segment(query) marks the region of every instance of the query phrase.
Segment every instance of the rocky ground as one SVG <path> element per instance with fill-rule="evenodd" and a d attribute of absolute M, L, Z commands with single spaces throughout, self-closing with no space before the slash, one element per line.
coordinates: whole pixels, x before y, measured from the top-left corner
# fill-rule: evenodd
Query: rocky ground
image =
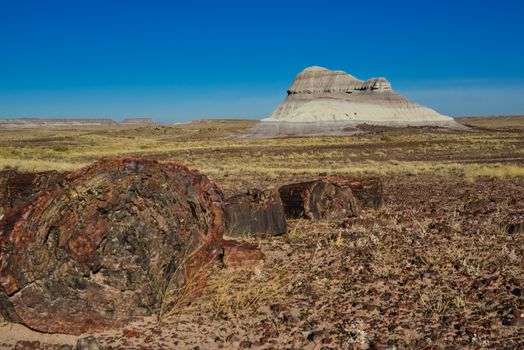
<path fill-rule="evenodd" d="M 266 257 L 265 263 L 253 269 L 233 270 L 216 264 L 211 269 L 207 286 L 200 298 L 187 305 L 183 299 L 179 308 L 171 314 L 131 324 L 125 329 L 95 335 L 99 346 L 106 349 L 217 349 L 246 348 L 269 349 L 342 349 L 469 348 L 474 349 L 495 348 L 518 349 L 524 347 L 524 243 L 524 232 L 508 232 L 506 224 L 511 222 L 510 213 L 524 215 L 524 187 L 521 179 L 498 180 L 482 178 L 472 183 L 459 178 L 436 178 L 428 176 L 396 176 L 385 179 L 385 205 L 377 211 L 367 210 L 360 217 L 333 222 L 298 220 L 290 221 L 288 234 L 275 237 L 249 237 L 245 239 L 259 244 Z M 58 348 L 50 345 L 19 343 L 18 348 Z M 9 332 L 9 327 L 3 327 L 1 332 Z M 3 343 L 7 349 L 13 344 Z"/>
<path fill-rule="evenodd" d="M 39 153 L 46 163 L 34 163 L 36 169 L 63 169 L 57 165 L 90 162 L 107 153 L 98 150 L 100 139 L 122 147 L 119 154 L 145 155 L 156 159 L 181 161 L 204 170 L 230 195 L 252 187 L 267 188 L 332 174 L 362 173 L 380 175 L 384 182 L 384 206 L 378 210 L 364 210 L 358 218 L 326 221 L 289 220 L 287 235 L 240 238 L 259 245 L 265 256 L 265 263 L 250 269 L 227 268 L 218 262 L 209 267 L 207 285 L 199 297 L 191 301 L 181 297 L 175 310 L 144 320 L 137 320 L 123 328 L 98 334 L 83 334 L 84 344 L 96 342 L 100 349 L 486 349 L 524 349 L 524 233 L 518 223 L 524 222 L 523 129 L 496 130 L 452 131 L 414 128 L 405 130 L 365 126 L 366 136 L 254 141 L 208 140 L 210 133 L 223 137 L 226 129 L 207 125 L 202 129 L 180 129 L 158 128 L 116 130 L 111 138 L 103 131 L 73 132 L 67 150 L 57 148 L 64 143 L 45 131 L 35 131 L 35 136 L 19 139 L 16 148 L 11 141 L 0 142 L 0 151 L 6 164 L 32 164 Z M 4 321 L 0 327 L 0 349 L 73 349 L 79 337 L 38 333 Z M 176 135 L 194 139 L 193 134 L 200 136 L 198 143 L 177 143 Z M 4 134 L 15 140 L 19 135 Z"/>

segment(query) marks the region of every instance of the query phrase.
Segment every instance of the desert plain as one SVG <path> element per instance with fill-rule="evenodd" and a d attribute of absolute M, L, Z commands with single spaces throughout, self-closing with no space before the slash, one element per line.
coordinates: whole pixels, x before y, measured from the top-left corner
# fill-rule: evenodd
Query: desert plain
<path fill-rule="evenodd" d="M 257 245 L 266 257 L 261 265 L 244 269 L 227 268 L 218 261 L 206 268 L 207 284 L 196 298 L 178 300 L 175 307 L 117 329 L 78 336 L 40 333 L 3 320 L 0 327 L 0 348 L 35 349 L 73 349 L 79 338 L 94 336 L 100 349 L 477 349 L 494 348 L 521 349 L 524 345 L 524 117 L 456 118 L 465 128 L 450 129 L 431 126 L 401 127 L 362 125 L 344 128 L 337 136 L 317 136 L 279 135 L 275 137 L 251 137 L 251 131 L 257 122 L 248 120 L 206 120 L 174 125 L 49 126 L 34 128 L 0 128 L 0 168 L 22 171 L 74 170 L 106 157 L 131 156 L 178 162 L 207 174 L 228 196 L 254 188 L 275 188 L 288 183 L 311 180 L 328 175 L 353 176 L 379 176 L 383 183 L 383 205 L 377 209 L 363 209 L 358 217 L 320 220 L 289 219 L 287 233 L 279 236 L 247 235 L 236 239 Z"/>

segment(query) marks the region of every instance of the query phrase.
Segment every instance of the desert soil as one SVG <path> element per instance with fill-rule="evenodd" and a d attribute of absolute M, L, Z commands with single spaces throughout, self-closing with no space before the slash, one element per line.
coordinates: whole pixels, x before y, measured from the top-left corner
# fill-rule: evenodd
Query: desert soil
<path fill-rule="evenodd" d="M 243 238 L 259 245 L 266 257 L 264 263 L 252 269 L 230 269 L 216 262 L 207 272 L 208 282 L 200 297 L 191 301 L 181 299 L 178 308 L 169 313 L 130 323 L 127 327 L 95 335 L 100 346 L 105 349 L 469 349 L 524 349 L 524 232 L 509 232 L 507 224 L 514 220 L 524 221 L 524 132 L 517 127 L 492 129 L 484 120 L 482 127 L 469 131 L 452 132 L 432 129 L 395 129 L 367 127 L 367 135 L 343 138 L 311 139 L 305 147 L 295 139 L 229 143 L 223 147 L 199 145 L 193 148 L 161 150 L 151 149 L 129 152 L 159 159 L 182 159 L 191 165 L 206 169 L 228 195 L 253 187 L 274 187 L 294 181 L 313 179 L 325 173 L 345 175 L 352 164 L 358 167 L 356 173 L 380 175 L 384 182 L 384 206 L 378 210 L 366 210 L 357 218 L 326 221 L 290 220 L 288 234 L 274 237 L 262 236 Z M 17 348 L 64 349 L 75 344 L 77 337 L 61 335 L 44 335 L 13 324 L 3 324 L 0 329 L 0 348 Z M 94 155 L 74 155 L 74 162 L 90 161 Z M 228 136 L 212 128 L 210 139 Z M 39 133 L 40 148 L 48 142 Z M 128 136 L 135 131 L 126 129 L 120 132 Z M 337 172 L 337 166 L 346 170 Z"/>

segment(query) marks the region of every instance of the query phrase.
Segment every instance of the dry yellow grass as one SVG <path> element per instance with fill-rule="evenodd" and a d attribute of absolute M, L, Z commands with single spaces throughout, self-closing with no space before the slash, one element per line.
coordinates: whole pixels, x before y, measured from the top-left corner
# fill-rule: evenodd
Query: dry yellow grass
<path fill-rule="evenodd" d="M 144 156 L 173 161 L 181 162 L 217 177 L 228 176 L 265 176 L 273 178 L 283 174 L 307 174 L 316 175 L 320 173 L 355 174 L 434 174 L 438 176 L 458 175 L 471 179 L 481 176 L 500 178 L 509 177 L 523 177 L 524 169 L 518 162 L 513 164 L 512 159 L 524 159 L 523 136 L 517 133 L 490 132 L 474 133 L 403 133 L 397 130 L 389 134 L 352 136 L 300 137 L 272 139 L 236 139 L 228 136 L 244 132 L 255 123 L 251 121 L 208 121 L 171 126 L 125 127 L 97 128 L 0 130 L 0 169 L 8 167 L 29 171 L 40 170 L 71 170 L 101 158 L 111 156 Z M 485 164 L 476 163 L 474 157 L 490 160 Z M 468 158 L 468 164 L 460 162 L 462 156 Z M 501 164 L 497 164 L 493 159 L 501 159 Z"/>
<path fill-rule="evenodd" d="M 28 159 L 24 159 L 2 158 L 0 161 L 0 169 L 10 168 L 14 168 L 23 171 L 45 171 L 49 170 L 68 171 L 77 169 L 89 163 L 74 162 L 54 161 L 50 160 Z"/>
<path fill-rule="evenodd" d="M 273 267 L 269 268 L 258 268 L 252 271 L 248 270 L 228 270 L 227 273 L 222 273 L 214 269 L 210 275 L 204 294 L 199 301 L 198 308 L 206 310 L 212 313 L 214 318 L 220 318 L 225 315 L 238 317 L 239 312 L 256 312 L 258 308 L 272 301 L 283 298 L 288 284 L 288 276 L 280 271 L 284 268 L 282 267 Z M 191 307 L 185 311 L 191 311 Z"/>
<path fill-rule="evenodd" d="M 465 125 L 490 129 L 517 129 L 524 130 L 524 116 L 500 116 L 498 117 L 467 117 L 457 118 L 456 120 L 461 123 Z"/>
<path fill-rule="evenodd" d="M 235 175 L 239 176 L 246 173 L 246 168 L 251 172 L 272 177 L 277 177 L 278 175 L 301 174 L 309 174 L 315 176 L 322 172 L 346 175 L 358 175 L 373 174 L 377 175 L 400 174 L 409 174 L 413 175 L 430 174 L 438 176 L 458 175 L 471 179 L 481 176 L 486 176 L 495 178 L 516 177 L 524 177 L 524 167 L 512 165 L 491 165 L 459 164 L 455 163 L 447 164 L 437 164 L 429 162 L 381 162 L 367 161 L 348 166 L 304 167 L 290 165 L 289 167 L 258 166 L 254 165 L 230 164 L 227 168 L 227 173 L 231 175 Z M 223 170 L 203 165 L 199 168 L 205 172 L 214 175 L 219 175 Z"/>

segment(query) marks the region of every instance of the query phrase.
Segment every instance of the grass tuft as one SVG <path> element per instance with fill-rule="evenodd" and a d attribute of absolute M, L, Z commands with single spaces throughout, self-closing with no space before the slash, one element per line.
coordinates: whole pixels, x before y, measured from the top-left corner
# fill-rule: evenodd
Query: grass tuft
<path fill-rule="evenodd" d="M 253 271 L 241 270 L 228 270 L 226 275 L 215 269 L 210 275 L 205 292 L 198 304 L 198 307 L 211 312 L 215 319 L 226 318 L 238 318 L 241 312 L 256 313 L 261 306 L 266 305 L 275 300 L 284 296 L 288 284 L 285 275 L 279 273 L 279 268 L 272 268 L 272 271 L 263 271 L 257 268 Z"/>

